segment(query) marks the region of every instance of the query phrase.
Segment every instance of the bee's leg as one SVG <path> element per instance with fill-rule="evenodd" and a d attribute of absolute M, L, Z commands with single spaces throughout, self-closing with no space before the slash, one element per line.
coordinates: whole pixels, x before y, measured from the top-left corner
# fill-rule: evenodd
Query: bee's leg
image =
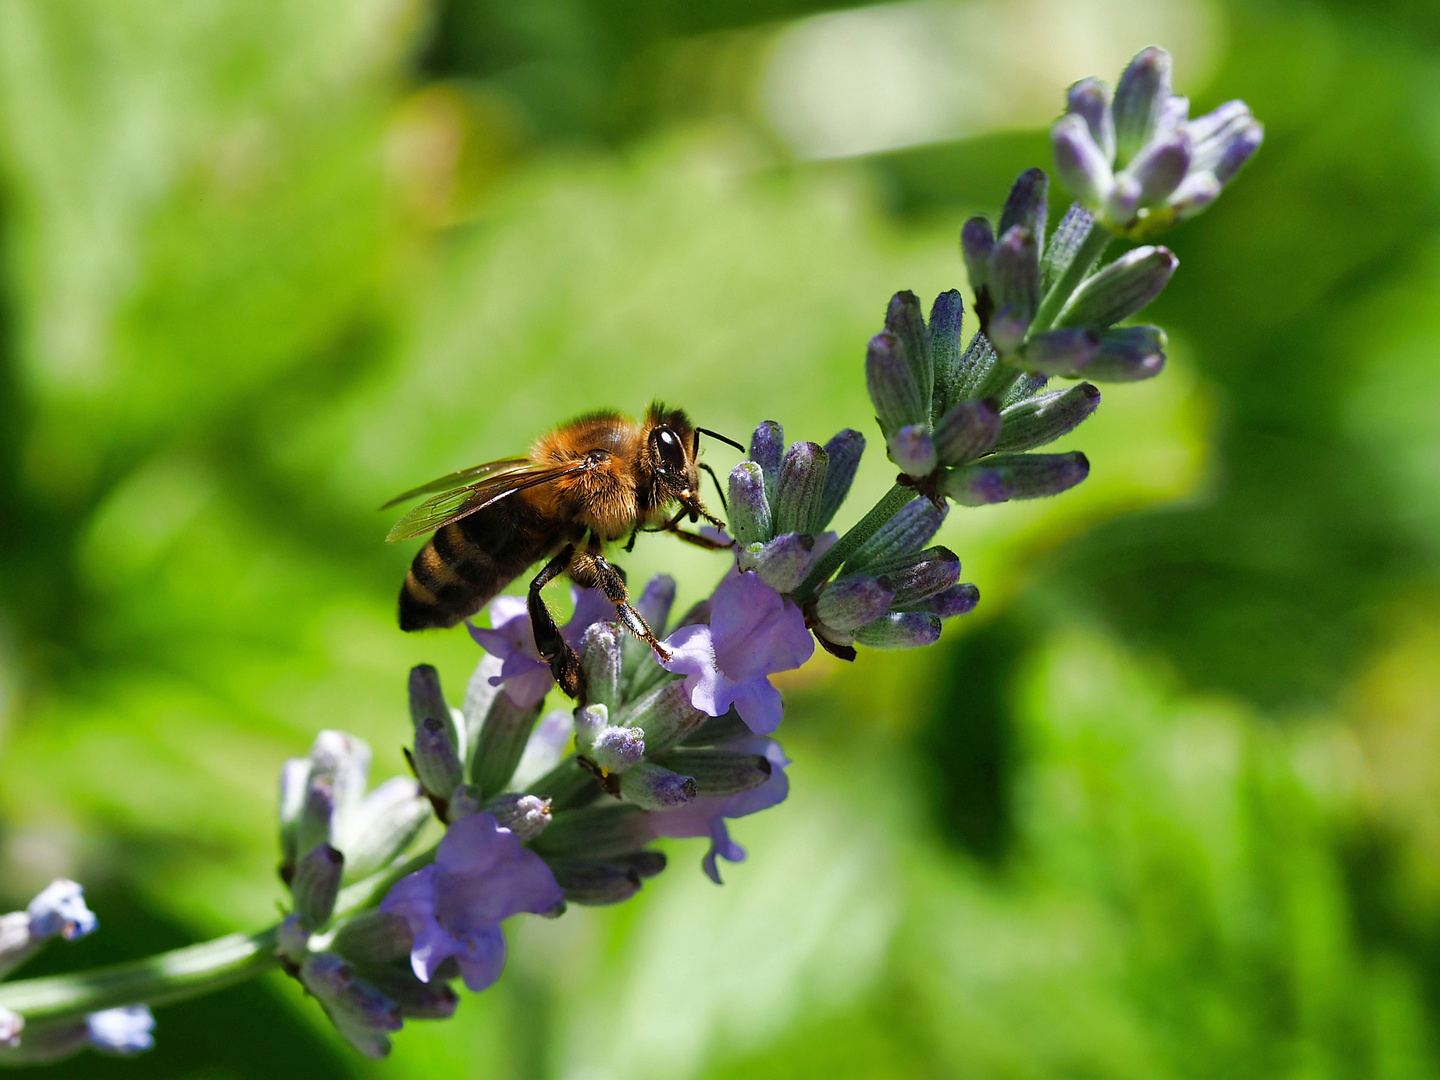
<path fill-rule="evenodd" d="M 632 552 L 636 542 L 640 529 L 638 524 L 632 531 L 623 550 L 627 553 Z"/>
<path fill-rule="evenodd" d="M 553 675 L 563 692 L 572 698 L 578 698 L 583 690 L 583 673 L 577 654 L 562 637 L 552 615 L 541 594 L 543 587 L 569 568 L 576 556 L 575 547 L 571 543 L 548 562 L 530 584 L 527 599 L 527 607 L 538 652 L 549 665 Z"/>
<path fill-rule="evenodd" d="M 672 524 L 669 528 L 659 531 L 666 531 L 686 542 L 705 549 L 715 551 L 733 549 L 736 541 L 732 540 L 728 543 L 723 543 L 697 533 L 690 532 Z"/>
<path fill-rule="evenodd" d="M 607 561 L 600 552 L 597 543 L 593 542 L 589 549 L 576 555 L 569 574 L 579 586 L 600 589 L 614 605 L 621 625 L 634 636 L 646 642 L 661 660 L 669 660 L 671 654 L 663 647 L 641 615 L 630 603 L 623 573 Z"/>

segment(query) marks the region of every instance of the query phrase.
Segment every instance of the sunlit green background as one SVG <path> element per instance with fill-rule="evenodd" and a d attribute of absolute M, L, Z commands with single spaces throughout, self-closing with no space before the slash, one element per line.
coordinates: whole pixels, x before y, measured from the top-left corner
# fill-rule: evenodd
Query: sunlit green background
<path fill-rule="evenodd" d="M 817 661 L 787 682 L 791 799 L 733 830 L 752 855 L 717 889 L 699 873 L 700 844 L 673 842 L 671 869 L 625 907 L 514 922 L 509 970 L 446 1024 L 410 1024 L 383 1065 L 361 1061 L 282 975 L 157 1014 L 157 1050 L 132 1062 L 77 1058 L 53 1077 L 546 1077 L 1391 1078 L 1440 1075 L 1440 6 L 1402 1 L 940 0 L 836 11 L 822 0 L 0 0 L 0 901 L 16 906 L 57 873 L 84 880 L 102 932 L 33 963 L 34 972 L 119 960 L 274 919 L 273 793 L 278 767 L 325 726 L 356 731 L 376 746 L 376 779 L 401 771 L 406 668 L 430 660 L 456 694 L 478 654 L 464 634 L 400 635 L 392 606 L 410 551 L 387 547 L 378 502 L 428 476 L 514 451 L 568 413 L 665 397 L 732 435 L 773 416 L 796 438 L 872 426 L 862 356 L 892 291 L 964 287 L 954 237 L 967 215 L 995 211 L 1019 169 L 1049 162 L 1044 130 L 1074 78 L 1114 74 L 1139 46 L 1165 43 L 1198 110 L 1243 96 L 1268 126 L 1265 148 L 1212 211 L 1169 236 L 1181 269 L 1153 315 L 1172 333 L 1172 364 L 1156 382 L 1115 388 L 1070 444 L 1091 455 L 1091 478 L 1063 499 L 955 512 L 942 532 L 984 600 L 930 651 Z M 693 599 L 719 575 L 717 558 L 652 536 L 625 562 L 633 580 L 670 567 Z M 847 524 L 894 472 L 871 445 Z"/>

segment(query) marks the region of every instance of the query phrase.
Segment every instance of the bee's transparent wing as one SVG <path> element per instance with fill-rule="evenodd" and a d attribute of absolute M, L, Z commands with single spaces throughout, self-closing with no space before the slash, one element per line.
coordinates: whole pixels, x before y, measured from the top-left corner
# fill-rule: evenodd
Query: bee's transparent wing
<path fill-rule="evenodd" d="M 532 462 L 521 458 L 519 465 L 486 477 L 478 482 L 434 496 L 405 514 L 388 533 L 386 542 L 394 542 L 431 533 L 454 521 L 483 509 L 521 490 L 554 481 L 562 477 L 585 471 L 593 467 L 593 462 L 588 459 L 558 465 Z"/>
<path fill-rule="evenodd" d="M 452 492 L 472 484 L 492 474 L 521 468 L 530 463 L 527 458 L 517 457 L 493 461 L 451 473 L 409 490 L 387 501 L 379 509 L 383 510 L 410 500 L 419 495 L 441 492 Z"/>

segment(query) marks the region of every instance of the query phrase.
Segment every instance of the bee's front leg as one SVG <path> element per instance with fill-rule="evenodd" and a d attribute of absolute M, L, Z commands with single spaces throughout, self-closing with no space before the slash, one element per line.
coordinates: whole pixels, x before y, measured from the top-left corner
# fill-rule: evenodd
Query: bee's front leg
<path fill-rule="evenodd" d="M 624 576 L 620 569 L 610 564 L 599 551 L 598 544 L 593 543 L 587 550 L 576 555 L 570 569 L 570 576 L 582 587 L 599 588 L 614 605 L 621 625 L 632 634 L 649 645 L 660 660 L 669 660 L 671 654 L 658 640 L 640 613 L 630 604 Z"/>
<path fill-rule="evenodd" d="M 584 687 L 584 676 L 578 656 L 561 635 L 552 615 L 541 594 L 543 587 L 570 567 L 576 556 L 574 545 L 569 544 L 545 565 L 530 585 L 527 598 L 527 607 L 531 620 L 537 651 L 549 665 L 553 675 L 563 692 L 573 699 L 581 697 Z"/>

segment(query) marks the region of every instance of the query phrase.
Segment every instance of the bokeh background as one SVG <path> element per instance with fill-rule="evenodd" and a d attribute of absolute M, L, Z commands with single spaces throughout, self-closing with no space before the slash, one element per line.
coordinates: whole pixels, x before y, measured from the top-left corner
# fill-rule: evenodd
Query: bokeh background
<path fill-rule="evenodd" d="M 376 747 L 375 779 L 401 771 L 406 668 L 433 661 L 455 695 L 478 655 L 463 633 L 405 637 L 393 627 L 393 598 L 411 551 L 385 546 L 380 501 L 421 479 L 516 450 L 569 413 L 663 397 L 735 436 L 773 416 L 797 439 L 874 426 L 863 386 L 863 350 L 893 290 L 965 287 L 954 238 L 967 215 L 996 210 L 1017 171 L 1049 160 L 1045 130 L 1073 79 L 1117 72 L 1141 45 L 1166 44 L 1197 110 L 1243 96 L 1269 126 L 1265 148 L 1212 210 L 1168 237 L 1181 269 L 1151 314 L 1172 333 L 1172 363 L 1158 381 L 1108 388 L 1100 412 L 1066 443 L 1091 455 L 1091 478 L 1061 499 L 953 512 L 942 531 L 983 600 L 931 650 L 814 663 L 787 681 L 791 799 L 733 830 L 751 852 L 718 889 L 700 875 L 698 842 L 672 842 L 670 870 L 624 907 L 514 922 L 509 970 L 446 1024 L 409 1024 L 386 1063 L 360 1061 L 282 975 L 157 1013 L 157 1050 L 130 1062 L 81 1057 L 53 1077 L 527 1077 L 1401 1078 L 1440 1074 L 1440 8 L 1404 0 L 920 0 L 847 10 L 822 0 L 206 0 L 0 0 L 0 901 L 16 906 L 57 873 L 83 880 L 102 932 L 35 961 L 32 974 L 127 958 L 273 920 L 276 770 L 326 725 L 359 733 Z M 715 557 L 652 536 L 626 562 L 633 580 L 670 568 L 693 599 L 720 574 Z M 892 473 L 873 439 L 844 525 L 887 487 Z"/>

